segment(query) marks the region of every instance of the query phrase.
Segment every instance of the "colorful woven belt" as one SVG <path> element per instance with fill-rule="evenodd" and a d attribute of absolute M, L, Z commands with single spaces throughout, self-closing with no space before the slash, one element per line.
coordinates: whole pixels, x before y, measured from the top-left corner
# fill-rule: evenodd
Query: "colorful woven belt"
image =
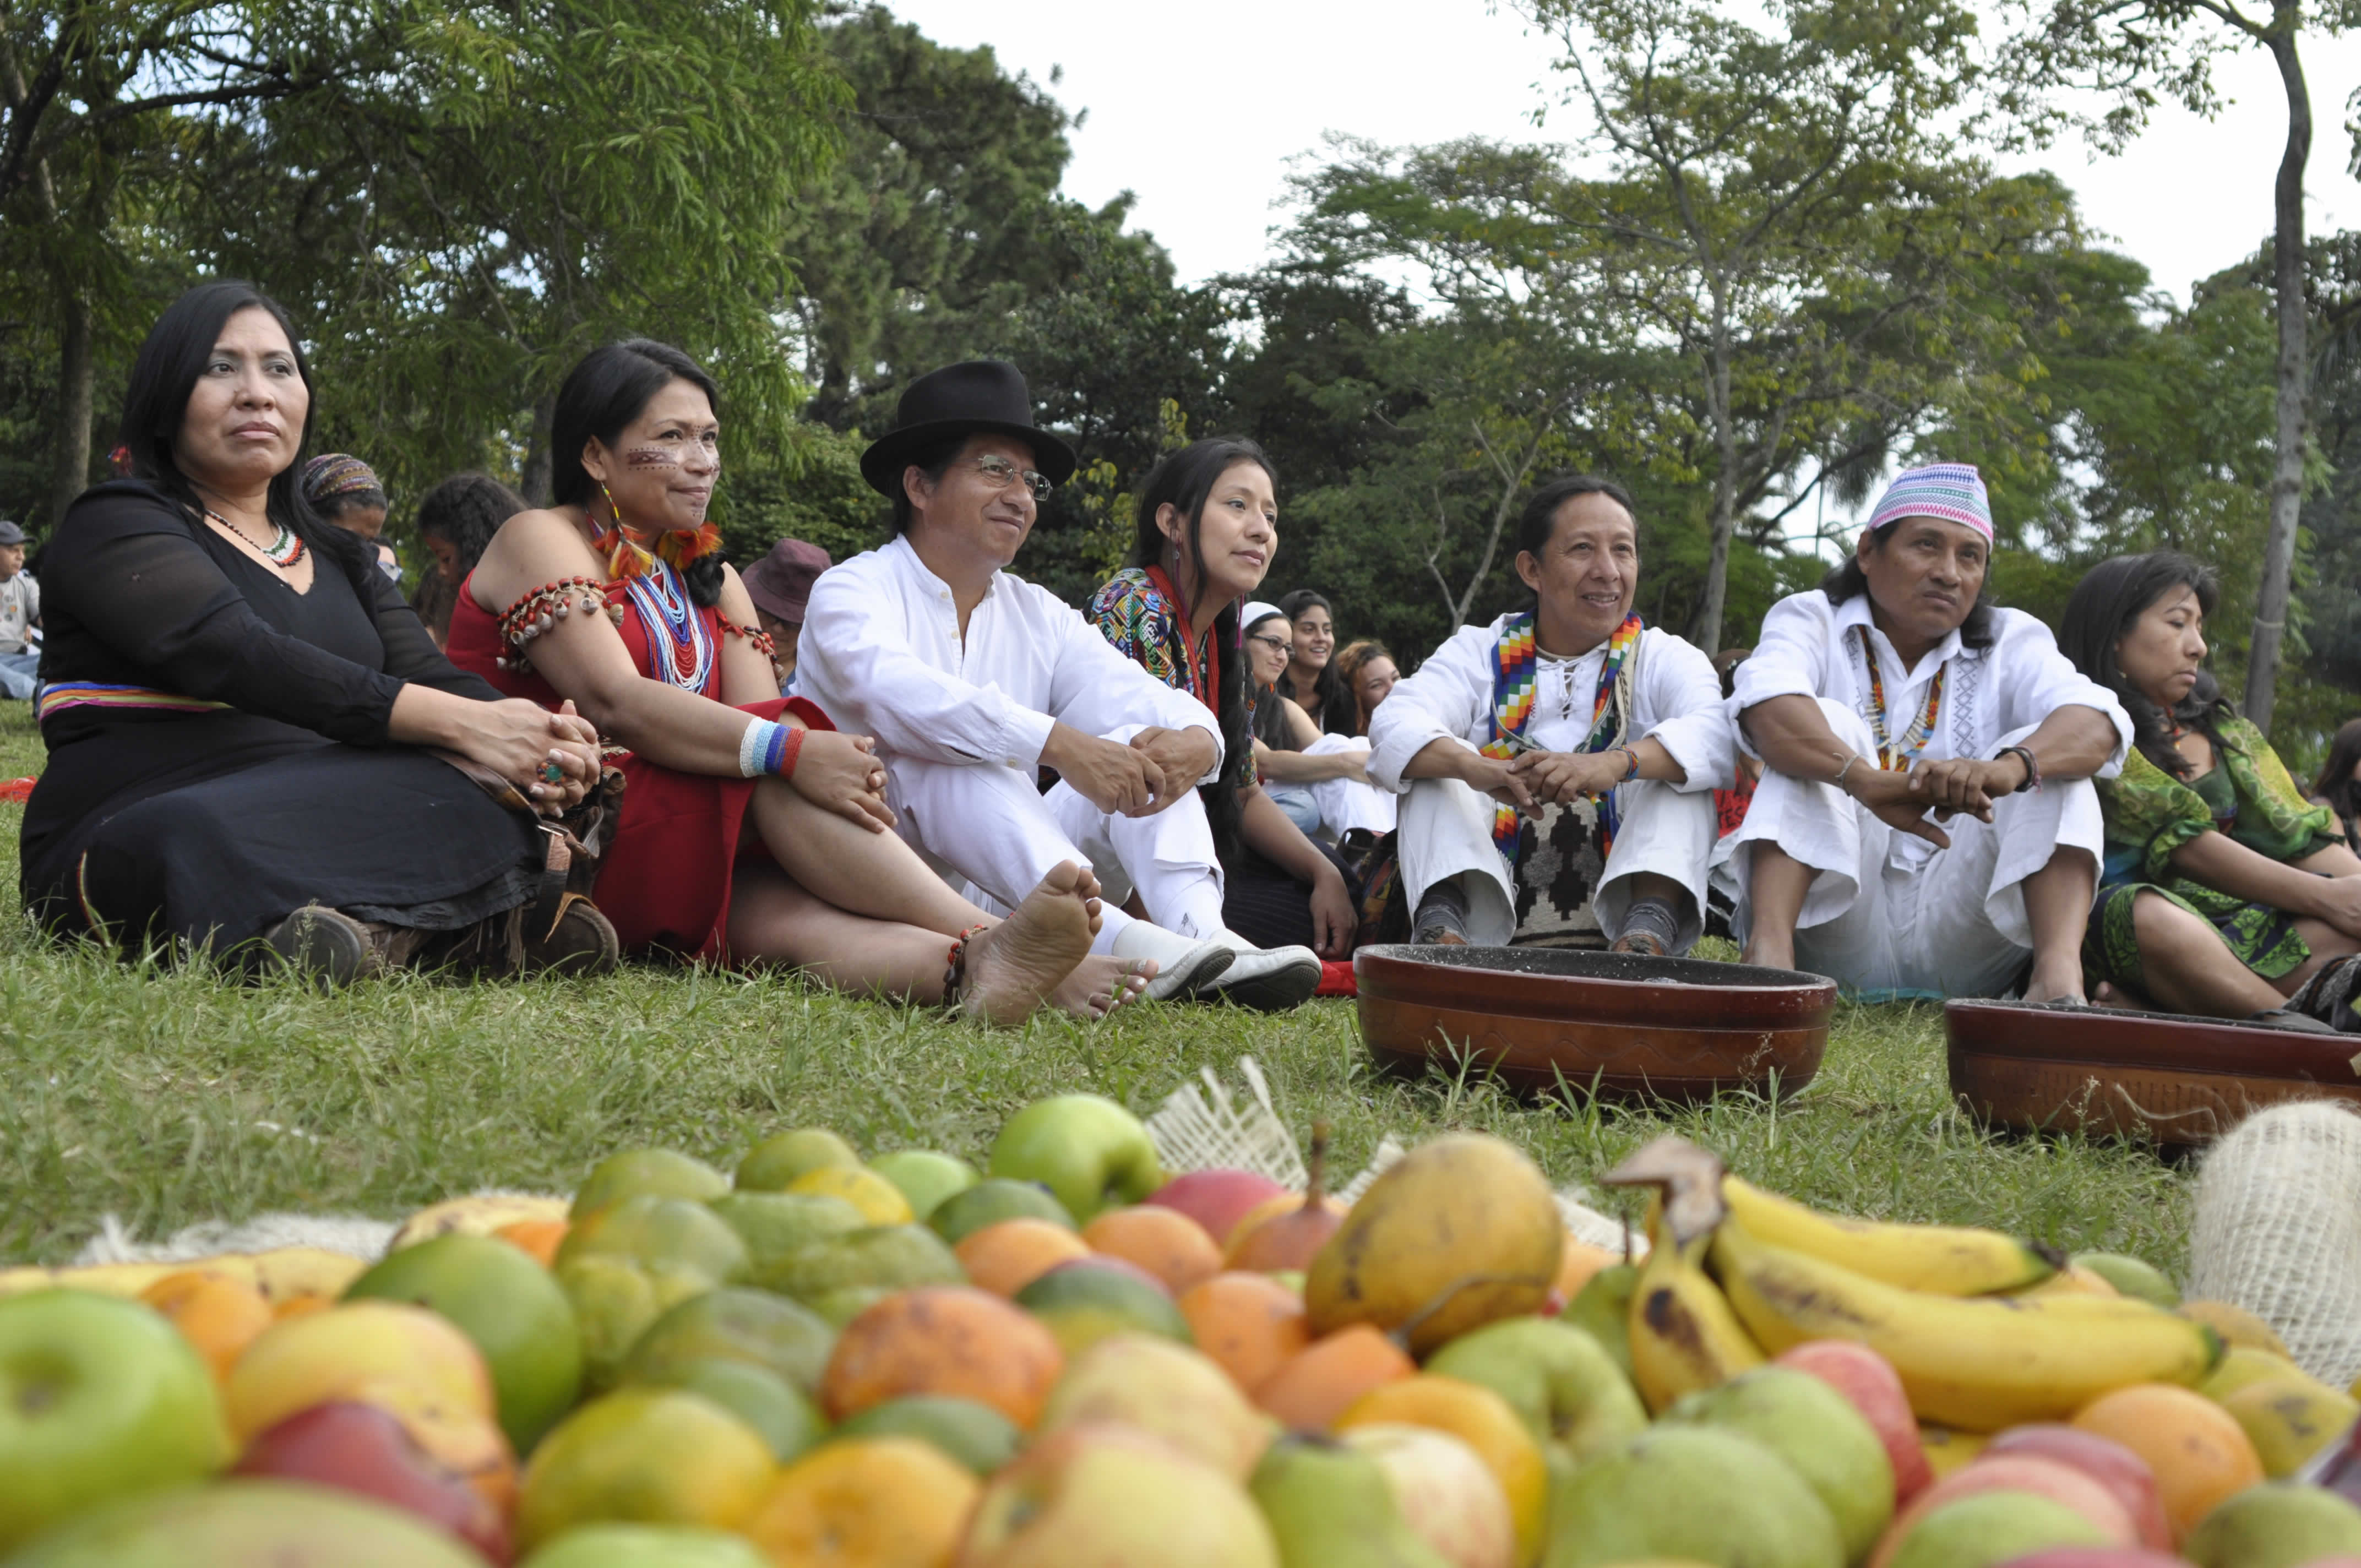
<path fill-rule="evenodd" d="M 71 709 L 88 707 L 183 713 L 199 713 L 226 709 L 230 705 L 140 686 L 84 682 L 61 682 L 46 685 L 38 695 L 38 721 L 42 723 Z"/>

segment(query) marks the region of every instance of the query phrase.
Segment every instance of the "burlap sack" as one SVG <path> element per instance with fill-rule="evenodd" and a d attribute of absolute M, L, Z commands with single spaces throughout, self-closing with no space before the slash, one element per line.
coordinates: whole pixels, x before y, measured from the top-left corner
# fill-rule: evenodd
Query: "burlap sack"
<path fill-rule="evenodd" d="M 2340 1102 L 2317 1102 L 2273 1107 L 2236 1125 L 2206 1157 L 2197 1183 L 2187 1296 L 2242 1305 L 2272 1325 L 2304 1371 L 2339 1389 L 2361 1374 L 2361 1115 Z"/>

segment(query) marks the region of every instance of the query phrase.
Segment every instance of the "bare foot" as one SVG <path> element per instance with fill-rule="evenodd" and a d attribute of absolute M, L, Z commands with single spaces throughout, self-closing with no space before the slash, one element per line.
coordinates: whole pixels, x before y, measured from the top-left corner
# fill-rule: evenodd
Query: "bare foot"
<path fill-rule="evenodd" d="M 1154 959 L 1125 959 L 1111 955 L 1093 955 L 1084 958 L 1050 995 L 1050 1003 L 1071 1015 L 1090 1021 L 1103 1018 L 1116 1008 L 1140 996 L 1160 968 Z"/>
<path fill-rule="evenodd" d="M 959 1000 L 961 1010 L 1004 1026 L 1021 1024 L 1070 977 L 1087 954 L 1093 936 L 1085 905 L 1076 895 L 1078 880 L 1085 874 L 1073 862 L 1064 862 L 1049 872 L 1007 919 L 969 940 L 966 955 L 966 981 Z"/>
<path fill-rule="evenodd" d="M 1743 949 L 1742 959 L 1745 964 L 1784 970 L 1794 970 L 1795 966 L 1792 941 L 1783 942 L 1775 941 L 1766 935 L 1759 935 Z"/>
<path fill-rule="evenodd" d="M 1083 903 L 1088 916 L 1090 932 L 1094 938 L 1099 933 L 1103 925 L 1101 886 L 1093 871 L 1087 868 L 1079 868 L 1079 877 L 1074 893 Z"/>
<path fill-rule="evenodd" d="M 2087 1004 L 2079 961 L 2054 972 L 2048 972 L 2037 964 L 2028 980 L 2024 1001 L 2036 1003 L 2061 1001 Z"/>

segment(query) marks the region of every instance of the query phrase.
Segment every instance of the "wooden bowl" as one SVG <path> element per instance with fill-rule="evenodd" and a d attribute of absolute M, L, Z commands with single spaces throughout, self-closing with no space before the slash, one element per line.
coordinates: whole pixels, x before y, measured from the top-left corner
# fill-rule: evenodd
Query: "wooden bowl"
<path fill-rule="evenodd" d="M 2149 1137 L 2165 1146 L 2192 1146 L 2209 1141 L 2258 1109 L 2295 1100 L 2333 1099 L 2361 1102 L 2361 1036 L 2289 1032 L 2215 1019 L 2109 1009 L 2055 1009 L 2008 1002 L 1953 1001 L 1945 1005 L 1949 1083 L 1963 1109 L 1991 1124 L 2024 1131 Z"/>
<path fill-rule="evenodd" d="M 1378 1066 L 1391 1072 L 1422 1073 L 1431 1062 L 1454 1071 L 1463 1058 L 1488 1068 L 1519 1091 L 1540 1092 L 1565 1086 L 1614 1099 L 1696 1102 L 1732 1090 L 1786 1095 L 1810 1083 L 1821 1060 L 1837 997 L 1837 984 L 1822 976 L 1752 966 L 1540 948 L 1378 945 L 1361 948 L 1355 958 L 1361 1033 Z"/>

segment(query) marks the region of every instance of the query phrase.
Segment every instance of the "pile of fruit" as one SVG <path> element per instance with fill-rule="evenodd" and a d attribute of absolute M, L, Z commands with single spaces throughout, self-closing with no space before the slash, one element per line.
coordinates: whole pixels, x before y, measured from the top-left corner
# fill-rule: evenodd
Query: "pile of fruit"
<path fill-rule="evenodd" d="M 1235 1169 L 1163 1177 L 1148 1131 L 1112 1101 L 1073 1094 L 1027 1106 L 1004 1127 L 983 1174 L 943 1154 L 905 1150 L 867 1161 L 826 1130 L 785 1132 L 747 1153 L 732 1179 L 685 1154 L 633 1150 L 599 1164 L 571 1201 L 467 1200 L 418 1214 L 375 1265 L 311 1253 L 0 1277 L 0 1564 L 12 1568 L 151 1565 L 607 1568 L 1578 1568 L 1669 1561 L 1730 1568 L 2288 1568 L 2361 1552 L 2361 1508 L 2292 1474 L 2343 1454 L 2357 1404 L 2306 1377 L 2235 1310 L 2176 1303 L 2164 1278 L 2129 1258 L 2064 1261 L 1992 1232 L 1840 1220 L 1751 1188 L 1678 1139 L 1649 1146 L 1609 1179 L 1655 1189 L 1643 1265 L 1572 1241 L 1541 1171 L 1497 1138 L 1447 1135 L 1409 1151 L 1348 1207 L 1323 1194 L 1318 1138 L 1307 1193 Z"/>

